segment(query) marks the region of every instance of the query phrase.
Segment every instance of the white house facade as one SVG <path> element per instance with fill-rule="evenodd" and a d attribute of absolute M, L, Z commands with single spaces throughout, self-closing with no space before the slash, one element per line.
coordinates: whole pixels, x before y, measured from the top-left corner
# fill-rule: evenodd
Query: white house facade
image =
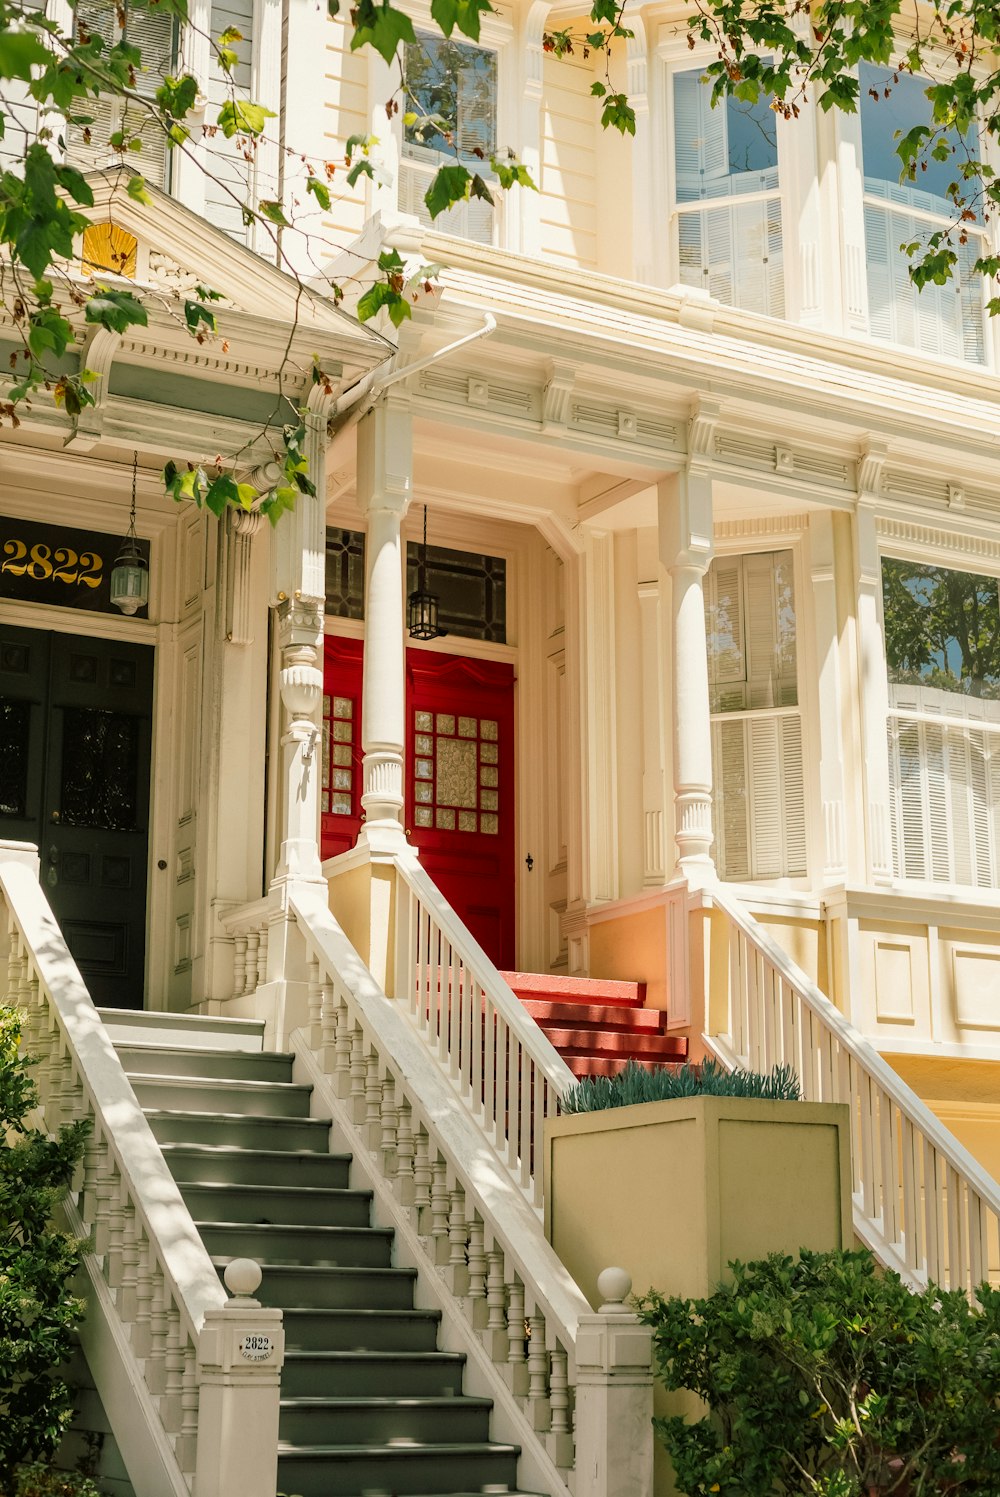
<path fill-rule="evenodd" d="M 74 421 L 42 394 L 0 436 L 0 876 L 7 908 L 9 988 L 46 1056 L 46 1118 L 90 1114 L 96 1141 L 70 1219 L 96 1231 L 90 1363 L 135 1494 L 266 1497 L 254 1473 L 275 1466 L 279 1338 L 242 1299 L 243 1333 L 272 1338 L 252 1388 L 264 1413 L 241 1458 L 202 1439 L 207 1397 L 237 1397 L 223 1346 L 222 1258 L 268 1255 L 246 1218 L 245 1253 L 221 1249 L 190 1200 L 196 1148 L 166 1117 L 200 1110 L 155 1080 L 150 1050 L 295 1055 L 294 1081 L 349 1153 L 426 1311 L 443 1315 L 443 1347 L 468 1358 L 467 1392 L 494 1401 L 489 1440 L 409 1487 L 388 1465 L 331 1477 L 299 1423 L 281 1437 L 288 1491 L 465 1492 L 500 1487 L 582 1497 L 650 1491 L 648 1471 L 624 1487 L 586 1474 L 580 1445 L 646 1407 L 613 1402 L 648 1373 L 599 1359 L 588 1305 L 544 1238 L 537 1141 L 572 1077 L 573 1055 L 539 1028 L 515 976 L 633 985 L 664 1018 L 652 1054 L 795 1066 L 809 1098 L 851 1105 L 855 1232 L 905 1274 L 970 1287 L 1000 1266 L 1000 930 L 1000 492 L 992 477 L 1000 429 L 1000 327 L 970 266 L 997 226 L 972 223 L 954 282 L 917 294 L 898 246 L 948 221 L 946 167 L 901 187 L 892 138 L 927 112 L 919 80 L 866 69 L 856 117 L 804 104 L 796 121 L 732 100 L 713 110 L 680 6 L 627 6 L 631 37 L 611 66 L 638 111 L 635 140 L 602 131 L 592 93 L 604 59 L 546 51 L 545 33 L 580 21 L 573 8 L 498 4 L 476 45 L 431 38 L 429 8 L 404 0 L 419 39 L 406 64 L 414 97 L 438 102 L 461 160 L 512 152 L 538 184 L 430 218 L 422 199 L 442 150 L 384 107 L 399 80 L 370 49 L 351 52 L 348 24 L 301 0 L 194 7 L 206 31 L 239 25 L 241 81 L 276 117 L 254 166 L 209 135 L 183 160 L 154 159 L 152 208 L 129 200 L 93 134 L 68 150 L 94 177 L 97 202 L 73 272 L 83 280 L 106 255 L 149 304 L 149 328 L 91 335 L 85 363 L 100 374 L 97 404 Z M 268 441 L 299 407 L 317 491 L 272 529 L 255 514 L 215 517 L 164 498 L 158 472 L 170 457 L 267 462 Z M 332 204 L 279 246 L 241 222 L 239 192 L 294 199 L 300 153 L 336 164 Z M 437 269 L 399 331 L 351 316 L 384 249 Z M 106 592 L 132 496 L 149 573 L 148 605 L 125 617 Z M 221 292 L 218 339 L 194 343 L 178 313 L 185 289 L 200 282 Z M 370 135 L 374 176 L 341 188 L 347 140 Z M 204 1071 L 204 1113 L 256 1115 L 267 1095 L 230 1107 Z M 173 31 L 142 10 L 143 44 L 174 60 Z M 182 60 L 220 98 L 207 48 Z M 87 25 L 114 29 L 112 8 L 87 0 Z M 94 1040 L 87 998 L 114 1014 Z"/>

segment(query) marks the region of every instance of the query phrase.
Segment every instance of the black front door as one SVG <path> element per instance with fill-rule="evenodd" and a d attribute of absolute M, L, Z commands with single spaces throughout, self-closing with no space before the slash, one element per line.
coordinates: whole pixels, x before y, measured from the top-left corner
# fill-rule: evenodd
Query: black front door
<path fill-rule="evenodd" d="M 141 1008 L 143 1003 L 153 660 L 153 647 L 0 625 L 0 838 L 37 843 L 41 854 L 43 887 L 96 1004 Z"/>

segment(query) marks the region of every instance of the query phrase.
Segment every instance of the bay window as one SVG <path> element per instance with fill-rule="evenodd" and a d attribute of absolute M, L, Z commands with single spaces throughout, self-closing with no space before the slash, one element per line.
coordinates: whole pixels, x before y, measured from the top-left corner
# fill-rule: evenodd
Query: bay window
<path fill-rule="evenodd" d="M 888 734 L 894 871 L 897 877 L 991 888 L 1000 884 L 1000 607 L 997 578 L 888 556 L 882 560 L 882 593 L 889 703 Z"/>
<path fill-rule="evenodd" d="M 705 591 L 712 738 L 715 856 L 720 876 L 728 880 L 801 876 L 807 872 L 801 713 L 798 702 L 795 596 L 792 551 L 716 557 L 706 574 Z"/>
<path fill-rule="evenodd" d="M 419 32 L 416 41 L 404 47 L 404 67 L 407 97 L 399 181 L 398 204 L 400 211 L 416 215 L 420 222 L 439 231 L 485 243 L 494 242 L 496 209 L 483 199 L 470 198 L 432 219 L 424 198 L 439 167 L 459 164 L 488 182 L 491 177 L 490 159 L 497 150 L 497 53 L 492 50 Z"/>
<path fill-rule="evenodd" d="M 700 287 L 722 303 L 779 318 L 784 315 L 783 241 L 776 116 L 765 98 L 752 105 L 732 96 L 725 96 L 712 108 L 712 88 L 700 69 L 675 71 L 672 78 L 675 197 L 681 284 Z"/>
<path fill-rule="evenodd" d="M 928 352 L 981 363 L 985 358 L 982 283 L 971 267 L 984 251 L 984 225 L 980 222 L 962 224 L 969 238 L 964 246 L 952 235 L 958 262 L 948 283 L 917 288 L 909 276 L 910 257 L 904 248 L 953 223 L 958 210 L 948 196 L 948 185 L 960 180 L 960 162 L 978 157 L 978 142 L 951 129 L 944 137 L 952 152 L 945 161 L 926 156 L 913 182 L 901 182 L 897 140 L 918 125 L 931 125 L 931 105 L 926 96 L 928 78 L 864 64 L 859 69 L 865 236 L 870 331 L 873 336 Z"/>

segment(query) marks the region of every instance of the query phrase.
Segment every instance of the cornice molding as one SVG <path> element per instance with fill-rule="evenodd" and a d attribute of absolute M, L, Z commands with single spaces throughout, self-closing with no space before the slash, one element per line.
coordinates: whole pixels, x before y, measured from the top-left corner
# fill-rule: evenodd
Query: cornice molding
<path fill-rule="evenodd" d="M 876 532 L 880 539 L 901 544 L 981 558 L 1000 563 L 1000 536 L 993 538 L 960 532 L 953 529 L 945 530 L 933 526 L 882 515 L 876 518 Z"/>

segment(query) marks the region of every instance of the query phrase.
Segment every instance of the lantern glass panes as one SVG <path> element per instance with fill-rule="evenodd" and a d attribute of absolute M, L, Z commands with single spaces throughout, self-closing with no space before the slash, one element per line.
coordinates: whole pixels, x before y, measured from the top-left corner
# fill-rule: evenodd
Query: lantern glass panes
<path fill-rule="evenodd" d="M 137 453 L 133 453 L 133 462 L 131 506 L 128 531 L 113 566 L 110 579 L 110 602 L 126 615 L 133 615 L 147 605 L 149 593 L 149 576 L 148 563 L 140 551 L 135 530 L 136 508 Z"/>

